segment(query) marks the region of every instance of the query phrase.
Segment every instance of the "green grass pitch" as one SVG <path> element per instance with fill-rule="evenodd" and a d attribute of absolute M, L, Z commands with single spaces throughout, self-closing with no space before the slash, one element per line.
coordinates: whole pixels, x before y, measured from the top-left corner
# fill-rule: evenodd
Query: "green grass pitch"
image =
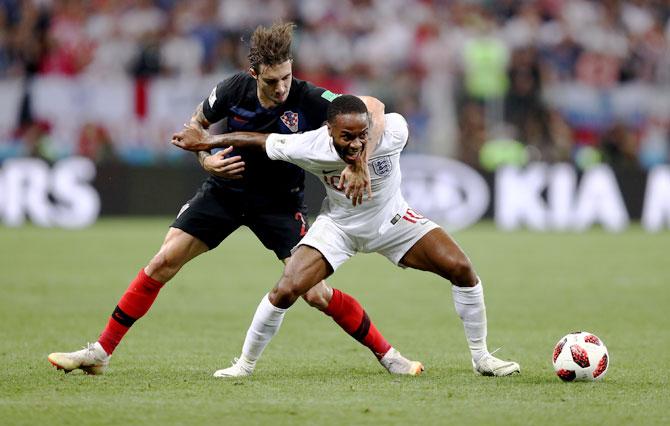
<path fill-rule="evenodd" d="M 164 288 L 150 313 L 138 322 L 114 354 L 107 375 L 94 377 L 75 372 L 65 375 L 46 362 L 48 352 L 77 350 L 88 341 L 95 340 L 127 284 L 160 246 L 170 218 L 102 220 L 89 229 L 74 231 L 34 228 L 0 229 L 0 425 L 185 424 L 372 424 L 555 424 L 559 425 L 670 424 L 668 383 L 670 359 L 670 233 L 646 234 L 637 227 L 616 235 L 597 230 L 582 234 L 501 233 L 488 223 L 455 234 L 484 281 L 489 323 L 489 349 L 503 346 L 500 356 L 519 361 L 523 374 L 508 378 L 478 377 L 472 372 L 461 324 L 455 313 L 448 283 L 430 274 L 396 268 L 379 255 L 359 255 L 341 268 L 328 282 L 358 298 L 389 341 L 407 356 L 423 361 L 426 373 L 417 378 L 394 377 L 386 373 L 369 352 L 340 330 L 329 318 L 300 301 L 288 312 L 281 330 L 266 351 L 253 377 L 226 381 L 211 377 L 212 371 L 226 366 L 239 354 L 246 329 L 261 296 L 278 280 L 282 265 L 247 230 L 239 230 L 219 248 L 192 261 Z M 601 383 L 563 383 L 554 375 L 550 360 L 553 345 L 562 335 L 575 330 L 593 331 L 607 343 L 611 358 L 610 371 Z"/>

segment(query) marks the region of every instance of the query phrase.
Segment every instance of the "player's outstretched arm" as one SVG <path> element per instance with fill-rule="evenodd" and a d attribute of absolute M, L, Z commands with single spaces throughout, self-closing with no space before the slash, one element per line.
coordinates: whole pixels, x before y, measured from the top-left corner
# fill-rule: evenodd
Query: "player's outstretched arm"
<path fill-rule="evenodd" d="M 188 151 L 208 151 L 214 148 L 232 147 L 236 148 L 264 150 L 267 134 L 251 132 L 235 132 L 216 135 L 211 135 L 204 130 L 196 127 L 186 126 L 181 132 L 175 133 L 172 137 L 172 144 Z"/>

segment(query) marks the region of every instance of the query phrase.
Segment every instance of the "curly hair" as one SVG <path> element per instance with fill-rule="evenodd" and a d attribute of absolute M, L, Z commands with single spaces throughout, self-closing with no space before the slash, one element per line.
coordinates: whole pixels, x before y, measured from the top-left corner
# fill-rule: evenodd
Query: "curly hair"
<path fill-rule="evenodd" d="M 248 57 L 251 67 L 257 74 L 260 70 L 260 65 L 272 66 L 280 64 L 288 60 L 292 60 L 291 47 L 293 32 L 295 24 L 291 23 L 277 23 L 269 27 L 258 26 L 253 33 L 251 37 L 251 45 Z"/>

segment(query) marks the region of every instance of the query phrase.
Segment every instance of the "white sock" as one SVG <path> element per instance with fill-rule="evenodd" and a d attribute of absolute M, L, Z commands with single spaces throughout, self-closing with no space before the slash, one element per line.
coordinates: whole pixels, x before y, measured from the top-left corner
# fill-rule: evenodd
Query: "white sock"
<path fill-rule="evenodd" d="M 243 346 L 241 360 L 253 368 L 256 362 L 260 357 L 263 351 L 273 337 L 277 332 L 282 322 L 285 313 L 287 309 L 278 308 L 271 304 L 266 293 L 259 304 L 247 333 Z"/>
<path fill-rule="evenodd" d="M 472 357 L 475 363 L 479 361 L 483 356 L 488 355 L 487 344 L 486 346 L 487 326 L 486 311 L 483 294 L 483 288 L 480 279 L 474 287 L 460 287 L 452 285 L 452 289 L 453 299 L 456 311 L 463 323 L 465 334 Z"/>

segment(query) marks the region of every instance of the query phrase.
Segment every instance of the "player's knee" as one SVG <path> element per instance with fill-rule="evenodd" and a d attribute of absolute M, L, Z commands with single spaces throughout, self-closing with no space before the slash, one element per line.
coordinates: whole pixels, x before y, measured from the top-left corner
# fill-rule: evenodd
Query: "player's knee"
<path fill-rule="evenodd" d="M 271 303 L 275 306 L 280 308 L 285 309 L 289 308 L 301 295 L 294 289 L 289 286 L 283 285 L 280 283 L 270 292 L 269 299 Z"/>
<path fill-rule="evenodd" d="M 463 287 L 472 287 L 476 285 L 477 281 L 477 275 L 469 259 L 465 256 L 460 256 L 452 262 L 450 274 L 452 283 L 455 285 Z"/>
<path fill-rule="evenodd" d="M 300 291 L 299 283 L 290 276 L 285 274 L 270 294 L 270 300 L 273 305 L 282 308 L 289 308 L 297 299 L 303 295 L 303 291 Z"/>
<path fill-rule="evenodd" d="M 326 310 L 329 302 L 324 292 L 319 289 L 319 285 L 311 289 L 301 297 L 311 306 L 320 310 Z"/>
<path fill-rule="evenodd" d="M 318 299 L 318 295 L 315 295 L 309 292 L 302 295 L 303 300 L 305 300 L 310 306 L 318 308 L 318 304 L 319 300 Z"/>
<path fill-rule="evenodd" d="M 181 265 L 176 256 L 164 247 L 163 247 L 151 260 L 147 268 L 147 272 L 151 277 L 156 279 L 161 282 L 166 282 L 174 276 L 181 267 Z"/>

